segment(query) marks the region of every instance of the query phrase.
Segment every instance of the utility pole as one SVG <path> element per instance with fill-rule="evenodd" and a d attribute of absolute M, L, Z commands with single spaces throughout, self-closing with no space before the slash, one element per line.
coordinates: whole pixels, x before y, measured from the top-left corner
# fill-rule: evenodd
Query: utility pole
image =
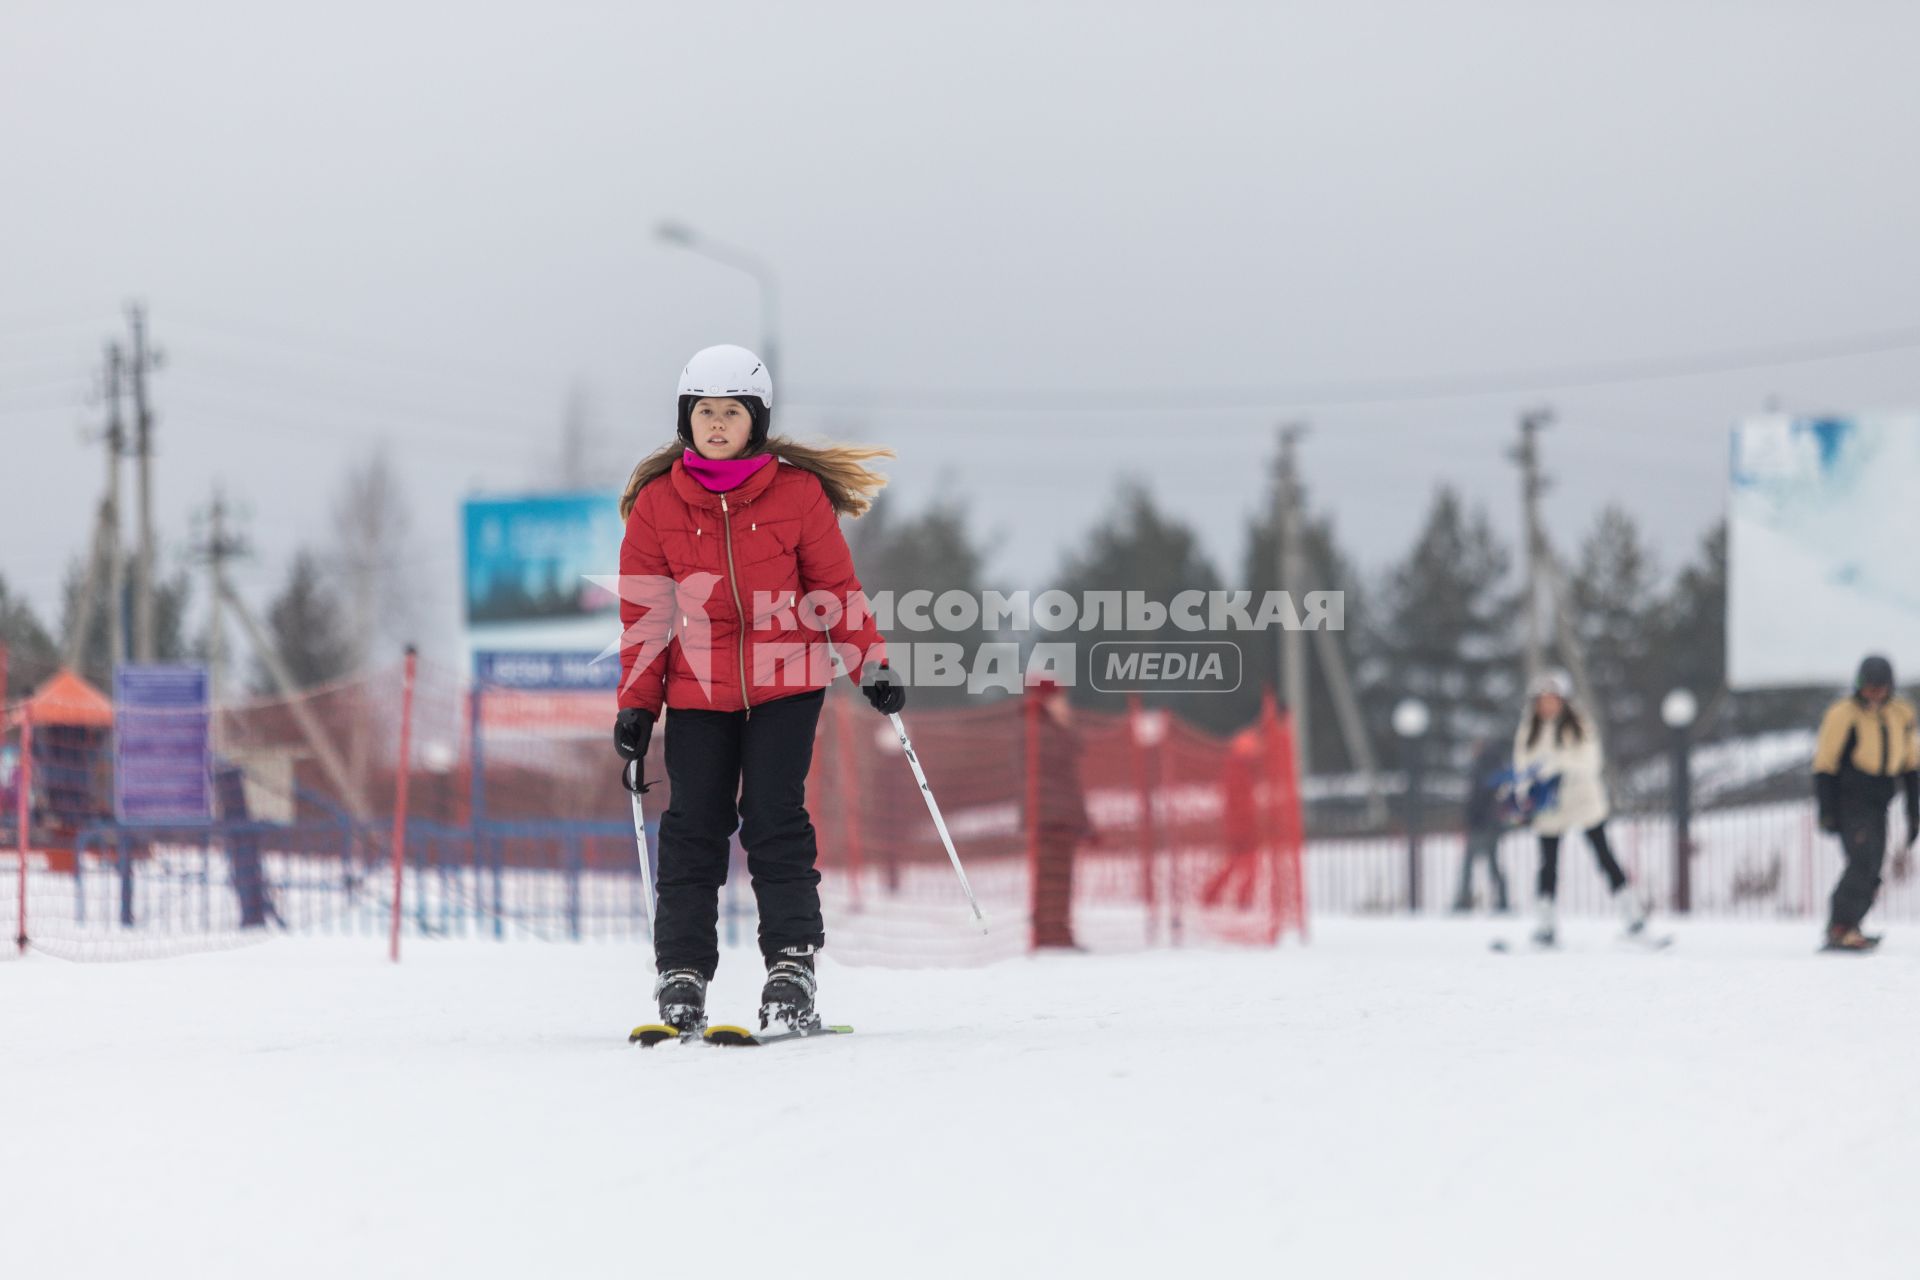
<path fill-rule="evenodd" d="M 149 664 L 157 659 L 155 552 L 152 497 L 153 417 L 147 390 L 147 374 L 161 366 L 161 356 L 147 347 L 145 307 L 140 303 L 131 303 L 128 308 L 132 334 L 132 345 L 129 365 L 134 417 L 134 452 L 137 468 L 137 495 L 139 507 L 139 544 L 136 561 L 137 586 L 134 603 L 135 660 Z"/>
<path fill-rule="evenodd" d="M 1537 435 L 1553 421 L 1552 409 L 1543 407 L 1523 412 L 1520 421 L 1520 442 L 1508 454 L 1521 467 L 1526 549 L 1526 583 L 1523 593 L 1526 610 L 1526 679 L 1529 685 L 1545 667 L 1544 638 L 1539 616 L 1539 589 L 1544 583 L 1549 599 L 1554 633 L 1560 655 L 1574 683 L 1576 696 L 1598 723 L 1603 713 L 1587 674 L 1583 646 L 1576 627 L 1566 577 L 1548 539 L 1541 513 L 1541 500 L 1550 483 L 1542 472 Z"/>
<path fill-rule="evenodd" d="M 1350 764 L 1367 779 L 1369 819 L 1376 822 L 1385 820 L 1384 798 L 1375 759 L 1337 634 L 1325 627 L 1314 630 L 1314 643 Z M 1301 526 L 1302 502 L 1294 446 L 1309 430 L 1304 423 L 1288 423 L 1279 428 L 1280 447 L 1276 475 L 1276 533 L 1280 541 L 1276 555 L 1282 588 L 1298 604 L 1314 567 L 1309 559 Z M 1305 641 L 1300 630 L 1286 630 L 1281 637 L 1279 682 L 1293 719 L 1296 763 L 1302 779 L 1308 771 L 1307 711 L 1310 693 L 1305 664 Z"/>
<path fill-rule="evenodd" d="M 1276 539 L 1276 564 L 1282 591 L 1297 604 L 1304 591 L 1307 576 L 1301 544 L 1299 512 L 1300 499 L 1295 459 L 1295 445 L 1308 429 L 1305 423 L 1293 422 L 1280 424 L 1275 483 L 1276 516 L 1274 527 Z M 1278 684 L 1283 700 L 1291 714 L 1295 752 L 1303 776 L 1310 770 L 1310 749 L 1309 695 L 1305 667 L 1305 636 L 1299 629 L 1283 629 L 1278 650 L 1281 663 Z"/>
<path fill-rule="evenodd" d="M 1524 534 L 1526 554 L 1523 598 L 1525 605 L 1525 680 L 1529 687 L 1545 666 L 1543 639 L 1539 623 L 1538 594 L 1540 579 L 1540 554 L 1545 545 L 1540 516 L 1540 500 L 1548 485 L 1541 471 L 1536 436 L 1552 422 L 1552 410 L 1542 407 L 1522 413 L 1519 424 L 1520 441 L 1508 454 L 1521 470 Z"/>
<path fill-rule="evenodd" d="M 119 532 L 120 494 L 120 462 L 125 445 L 121 408 L 122 355 L 118 344 L 108 344 L 102 389 L 107 408 L 107 423 L 102 436 L 106 447 L 107 465 L 106 484 L 97 514 L 93 545 L 73 627 L 63 658 L 64 666 L 79 670 L 85 661 L 95 605 L 104 576 L 107 598 L 107 663 L 109 676 L 124 656 L 122 598 L 124 560 Z"/>
<path fill-rule="evenodd" d="M 226 569 L 227 561 L 250 554 L 250 548 L 243 537 L 229 528 L 228 519 L 233 514 L 218 486 L 205 516 L 204 535 L 194 549 L 196 556 L 209 567 L 211 580 L 209 654 L 211 701 L 216 708 L 222 703 L 227 681 L 228 654 L 224 618 Z"/>
<path fill-rule="evenodd" d="M 126 451 L 125 428 L 121 412 L 125 366 L 123 353 L 119 343 L 113 342 L 107 348 L 106 394 L 109 410 L 107 427 L 110 475 L 108 494 L 109 525 L 108 562 L 109 675 L 126 658 L 125 555 L 121 529 L 122 502 L 121 489 L 121 461 Z"/>

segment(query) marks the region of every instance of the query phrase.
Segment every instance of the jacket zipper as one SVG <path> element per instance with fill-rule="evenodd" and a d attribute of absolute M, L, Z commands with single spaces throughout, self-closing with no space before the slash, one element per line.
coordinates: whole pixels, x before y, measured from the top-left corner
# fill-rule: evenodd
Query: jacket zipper
<path fill-rule="evenodd" d="M 743 704 L 746 714 L 746 718 L 750 718 L 752 706 L 747 683 L 744 657 L 746 628 L 748 623 L 738 590 L 737 577 L 734 562 L 731 529 L 730 509 L 725 494 L 719 494 L 722 509 L 729 585 L 736 608 L 738 639 L 738 668 Z"/>

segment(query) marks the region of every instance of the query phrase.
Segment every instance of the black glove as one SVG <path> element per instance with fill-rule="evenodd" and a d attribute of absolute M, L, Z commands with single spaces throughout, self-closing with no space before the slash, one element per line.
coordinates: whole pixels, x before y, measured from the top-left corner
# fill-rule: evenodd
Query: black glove
<path fill-rule="evenodd" d="M 615 750 L 623 760 L 635 760 L 644 757 L 648 748 L 656 717 L 653 713 L 641 708 L 622 708 L 618 714 L 614 731 Z"/>
<path fill-rule="evenodd" d="M 1814 778 L 1814 787 L 1817 804 L 1818 824 L 1821 831 L 1831 834 L 1839 834 L 1840 828 L 1838 813 L 1838 776 L 1833 774 L 1815 773 Z"/>
<path fill-rule="evenodd" d="M 889 664 L 884 661 L 872 671 L 866 683 L 862 685 L 862 691 L 874 708 L 882 714 L 891 715 L 903 709 L 906 701 L 906 689 L 891 670 Z"/>

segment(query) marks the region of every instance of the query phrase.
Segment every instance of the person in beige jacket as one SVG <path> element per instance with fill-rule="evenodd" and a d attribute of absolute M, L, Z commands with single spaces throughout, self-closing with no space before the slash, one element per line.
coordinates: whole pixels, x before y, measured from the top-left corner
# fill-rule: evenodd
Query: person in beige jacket
<path fill-rule="evenodd" d="M 1920 733 L 1913 704 L 1895 696 L 1892 663 L 1883 655 L 1869 655 L 1860 663 L 1853 694 L 1832 704 L 1821 720 L 1813 760 L 1820 830 L 1839 837 L 1847 867 L 1832 894 L 1824 951 L 1871 952 L 1881 939 L 1860 928 L 1878 893 L 1888 841 L 1888 807 L 1898 789 L 1904 793 L 1905 841 L 1895 858 L 1895 878 L 1906 878 L 1911 847 L 1920 836 Z"/>
<path fill-rule="evenodd" d="M 1609 846 L 1606 823 L 1610 813 L 1604 778 L 1604 758 L 1597 730 L 1572 706 L 1572 682 L 1563 672 L 1551 671 L 1537 677 L 1529 688 L 1530 704 L 1515 735 L 1514 774 L 1530 781 L 1530 791 L 1540 799 L 1530 810 L 1530 825 L 1538 839 L 1540 856 L 1537 884 L 1535 945 L 1552 947 L 1556 942 L 1556 906 L 1559 848 L 1562 836 L 1571 831 L 1583 831 L 1632 936 L 1645 931 L 1646 913 Z"/>

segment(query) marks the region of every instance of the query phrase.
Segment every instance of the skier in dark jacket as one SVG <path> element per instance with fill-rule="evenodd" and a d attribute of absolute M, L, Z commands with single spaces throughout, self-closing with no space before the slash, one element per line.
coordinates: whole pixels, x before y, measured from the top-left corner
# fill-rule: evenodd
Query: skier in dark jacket
<path fill-rule="evenodd" d="M 1472 873 L 1476 862 L 1485 859 L 1494 891 L 1495 911 L 1504 914 L 1510 910 L 1507 882 L 1498 860 L 1498 841 L 1506 825 L 1500 810 L 1502 786 L 1511 778 L 1511 760 L 1503 749 L 1490 739 L 1482 738 L 1477 742 L 1469 770 L 1468 787 L 1464 815 L 1465 849 L 1458 888 L 1453 905 L 1455 913 L 1466 913 L 1472 909 Z"/>
<path fill-rule="evenodd" d="M 1871 951 L 1880 939 L 1863 933 L 1860 927 L 1877 896 L 1888 838 L 1887 809 L 1897 787 L 1903 792 L 1907 835 L 1895 868 L 1903 865 L 1920 829 L 1920 737 L 1913 705 L 1893 696 L 1894 679 L 1890 660 L 1874 654 L 1861 662 L 1852 695 L 1836 701 L 1823 716 L 1816 743 L 1813 765 L 1820 829 L 1840 838 L 1847 865 L 1832 895 L 1824 950 L 1851 952 Z"/>

